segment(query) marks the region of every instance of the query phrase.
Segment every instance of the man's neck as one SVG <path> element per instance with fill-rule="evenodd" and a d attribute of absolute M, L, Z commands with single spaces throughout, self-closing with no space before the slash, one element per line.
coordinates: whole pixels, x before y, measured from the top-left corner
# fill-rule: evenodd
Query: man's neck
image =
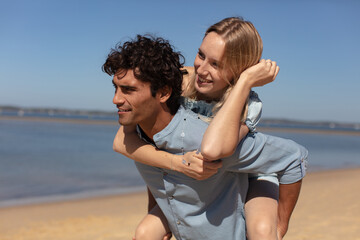
<path fill-rule="evenodd" d="M 152 122 L 147 121 L 149 122 L 141 123 L 139 125 L 140 127 L 147 136 L 148 137 L 152 140 L 153 140 L 153 136 L 157 133 L 161 131 L 170 123 L 174 116 L 170 112 L 166 111 L 161 111 L 155 118 Z"/>

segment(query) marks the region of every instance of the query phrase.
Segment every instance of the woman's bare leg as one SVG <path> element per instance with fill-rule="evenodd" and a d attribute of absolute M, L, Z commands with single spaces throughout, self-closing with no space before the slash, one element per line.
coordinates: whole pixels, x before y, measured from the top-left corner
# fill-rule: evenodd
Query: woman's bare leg
<path fill-rule="evenodd" d="M 170 232 L 166 219 L 162 212 L 158 206 L 159 205 L 155 205 L 155 206 L 143 219 L 139 224 L 137 227 L 135 235 L 135 239 L 138 240 L 163 240 L 164 236 L 169 232 Z"/>
<path fill-rule="evenodd" d="M 265 240 L 269 239 L 273 240 L 277 240 L 277 230 L 278 208 L 278 196 L 279 194 L 278 185 L 272 182 L 264 180 L 258 180 L 257 178 L 249 180 L 249 188 L 246 201 L 245 208 L 246 225 L 247 229 L 247 235 L 249 240 Z"/>

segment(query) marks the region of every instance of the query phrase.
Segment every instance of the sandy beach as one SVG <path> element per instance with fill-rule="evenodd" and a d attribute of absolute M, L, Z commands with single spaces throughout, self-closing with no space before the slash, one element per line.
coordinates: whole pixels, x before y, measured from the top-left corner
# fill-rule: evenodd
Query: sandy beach
<path fill-rule="evenodd" d="M 34 205 L 11 207 L 0 209 L 0 240 L 113 240 L 130 239 L 138 222 L 142 219 L 146 210 L 146 196 L 144 192 L 133 194 L 58 202 Z M 321 239 L 328 240 L 343 239 L 360 240 L 360 169 L 350 169 L 346 170 L 338 170 L 309 173 L 304 181 L 300 198 L 291 220 L 290 227 L 285 239 L 290 240 Z"/>

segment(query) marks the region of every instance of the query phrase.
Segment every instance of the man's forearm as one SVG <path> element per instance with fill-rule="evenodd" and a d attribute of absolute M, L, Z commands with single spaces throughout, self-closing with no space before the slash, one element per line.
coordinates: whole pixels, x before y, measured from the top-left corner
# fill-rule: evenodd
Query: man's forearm
<path fill-rule="evenodd" d="M 282 237 L 287 233 L 290 218 L 293 211 L 297 202 L 300 192 L 302 181 L 303 180 L 301 180 L 297 182 L 292 184 L 280 184 L 279 189 L 279 195 L 278 216 L 278 232 L 281 237 Z"/>
<path fill-rule="evenodd" d="M 148 212 L 150 212 L 157 204 L 150 190 L 148 189 L 150 188 L 147 188 L 148 198 Z"/>

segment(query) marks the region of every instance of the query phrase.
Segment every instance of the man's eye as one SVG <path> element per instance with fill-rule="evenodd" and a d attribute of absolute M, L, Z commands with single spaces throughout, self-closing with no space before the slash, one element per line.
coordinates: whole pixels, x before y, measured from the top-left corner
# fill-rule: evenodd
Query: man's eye
<path fill-rule="evenodd" d="M 130 93 L 135 91 L 135 89 L 134 88 L 126 87 L 122 87 L 121 89 L 123 93 Z"/>
<path fill-rule="evenodd" d="M 205 57 L 203 53 L 199 51 L 198 54 L 199 58 L 203 60 Z"/>

